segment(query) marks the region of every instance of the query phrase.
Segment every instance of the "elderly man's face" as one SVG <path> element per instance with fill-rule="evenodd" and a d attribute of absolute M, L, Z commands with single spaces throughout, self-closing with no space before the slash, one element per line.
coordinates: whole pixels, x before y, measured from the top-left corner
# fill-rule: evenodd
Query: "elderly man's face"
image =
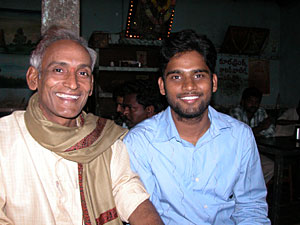
<path fill-rule="evenodd" d="M 42 61 L 42 68 L 41 77 L 36 79 L 37 87 L 29 87 L 32 89 L 38 89 L 40 107 L 44 115 L 48 120 L 64 126 L 76 126 L 76 118 L 80 113 L 86 103 L 88 96 L 92 95 L 93 83 L 93 78 L 91 64 L 92 64 L 90 56 L 86 49 L 76 42 L 71 40 L 61 40 L 53 43 L 47 48 Z"/>

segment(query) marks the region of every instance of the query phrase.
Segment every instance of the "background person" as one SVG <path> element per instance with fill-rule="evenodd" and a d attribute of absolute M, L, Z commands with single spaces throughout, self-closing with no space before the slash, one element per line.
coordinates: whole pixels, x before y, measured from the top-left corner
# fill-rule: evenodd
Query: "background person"
<path fill-rule="evenodd" d="M 297 124 L 300 125 L 300 99 L 298 105 L 296 108 L 291 108 L 285 111 L 277 120 L 276 125 L 275 136 L 293 136 L 295 131 L 295 127 Z"/>
<path fill-rule="evenodd" d="M 200 36 L 191 30 L 185 30 L 180 32 L 171 34 L 170 38 L 166 39 L 161 49 L 162 59 L 162 76 L 158 81 L 161 94 L 166 96 L 169 106 L 166 110 L 138 124 L 128 132 L 124 140 L 129 152 L 132 167 L 140 176 L 147 190 L 151 194 L 150 198 L 161 216 L 165 224 L 227 224 L 270 224 L 267 214 L 266 189 L 262 173 L 258 151 L 252 131 L 249 126 L 227 115 L 218 112 L 210 106 L 212 94 L 217 91 L 217 76 L 215 72 L 216 59 L 217 57 L 215 48 L 209 39 L 204 36 Z"/>
<path fill-rule="evenodd" d="M 262 107 L 260 105 L 262 98 L 262 92 L 254 87 L 249 87 L 244 90 L 242 94 L 240 105 L 235 108 L 231 109 L 230 114 L 233 117 L 245 123 L 251 127 L 253 132 L 256 137 L 260 136 L 269 137 L 273 137 L 275 133 L 275 127 L 271 120 L 268 116 L 266 110 Z M 274 174 L 274 162 L 270 159 L 264 155 L 260 154 L 261 161 L 264 177 L 266 184 L 271 180 Z"/>
<path fill-rule="evenodd" d="M 146 80 L 135 80 L 124 84 L 124 99 L 123 103 L 124 111 L 124 116 L 126 119 L 126 123 L 129 129 L 133 127 L 140 122 L 148 118 L 149 118 L 163 110 L 164 108 L 163 100 L 156 83 Z"/>
<path fill-rule="evenodd" d="M 96 57 L 95 51 L 87 47 L 86 41 L 68 30 L 62 28 L 54 27 L 47 31 L 31 55 L 29 68 L 26 75 L 28 85 L 31 90 L 38 90 L 31 98 L 26 111 L 17 111 L 6 117 L 0 118 L 0 224 L 78 224 L 122 224 L 120 218 L 133 224 L 162 224 L 160 219 L 155 209 L 148 199 L 148 195 L 143 187 L 136 174 L 131 171 L 127 152 L 121 138 L 127 131 L 113 122 L 81 111 L 93 89 L 93 77 L 92 72 Z"/>
<path fill-rule="evenodd" d="M 117 124 L 125 128 L 127 128 L 125 121 L 124 112 L 124 108 L 123 104 L 124 98 L 124 84 L 122 83 L 115 87 L 113 91 L 113 101 L 115 102 L 116 106 L 116 111 L 114 115 L 113 114 L 113 119 L 115 122 Z"/>

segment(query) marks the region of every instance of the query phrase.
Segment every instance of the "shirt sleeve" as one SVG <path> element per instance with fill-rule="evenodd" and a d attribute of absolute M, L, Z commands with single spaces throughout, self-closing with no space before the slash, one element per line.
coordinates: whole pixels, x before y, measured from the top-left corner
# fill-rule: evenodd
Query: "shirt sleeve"
<path fill-rule="evenodd" d="M 265 137 L 273 137 L 275 134 L 275 126 L 276 125 L 272 124 L 266 129 L 261 131 L 260 134 Z M 261 107 L 260 107 L 258 111 L 259 118 L 257 123 L 261 122 L 265 119 L 268 118 L 268 115 L 265 109 Z"/>
<path fill-rule="evenodd" d="M 7 216 L 5 214 L 4 209 L 6 202 L 6 195 L 5 186 L 3 182 L 3 177 L 2 172 L 3 174 L 2 168 L 0 163 L 0 224 L 4 225 L 8 225 L 13 224 L 11 220 L 7 218 Z"/>
<path fill-rule="evenodd" d="M 242 119 L 242 112 L 240 108 L 238 107 L 231 109 L 229 113 L 229 115 L 236 119 L 240 121 L 244 121 Z"/>
<path fill-rule="evenodd" d="M 267 217 L 268 213 L 268 207 L 266 201 L 266 197 L 267 193 L 262 171 L 261 166 L 259 154 L 253 134 L 249 131 L 246 139 L 244 136 L 245 143 L 241 146 L 246 149 L 242 149 L 244 153 L 241 160 L 240 169 L 240 175 L 238 180 L 234 188 L 234 196 L 236 204 L 234 212 L 232 216 L 236 224 L 242 225 L 243 224 L 260 224 L 264 224 L 268 225 L 271 223 Z"/>
<path fill-rule="evenodd" d="M 128 222 L 128 219 L 132 212 L 144 201 L 149 198 L 149 194 L 146 191 L 137 174 L 131 170 L 130 165 L 129 156 L 125 144 L 121 140 L 117 140 L 112 147 L 111 172 L 113 194 L 115 201 L 118 213 L 121 219 L 122 220 Z"/>

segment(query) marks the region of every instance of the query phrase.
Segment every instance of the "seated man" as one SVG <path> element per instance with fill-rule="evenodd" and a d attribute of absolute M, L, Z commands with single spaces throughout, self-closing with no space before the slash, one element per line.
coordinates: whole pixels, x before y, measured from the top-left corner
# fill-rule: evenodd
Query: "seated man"
<path fill-rule="evenodd" d="M 270 224 L 267 214 L 266 191 L 257 148 L 252 131 L 247 125 L 227 115 L 218 112 L 209 105 L 213 92 L 217 91 L 218 80 L 215 71 L 217 55 L 215 48 L 212 43 L 207 37 L 198 35 L 191 29 L 172 34 L 165 41 L 161 49 L 162 61 L 162 76 L 158 81 L 161 94 L 165 96 L 170 106 L 165 110 L 138 124 L 129 131 L 124 140 L 129 152 L 132 168 L 138 172 L 147 190 L 151 196 L 151 200 L 165 223 L 171 225 L 229 225 L 238 224 L 265 225 Z"/>
<path fill-rule="evenodd" d="M 132 128 L 137 124 L 145 119 L 149 118 L 163 110 L 164 106 L 162 97 L 159 92 L 157 85 L 150 81 L 140 80 L 134 80 L 136 81 L 131 81 L 124 84 L 124 99 L 123 104 L 124 110 L 124 114 L 128 128 Z"/>
<path fill-rule="evenodd" d="M 294 135 L 296 123 L 300 125 L 300 99 L 297 108 L 291 108 L 287 110 L 277 119 L 276 126 L 275 136 L 290 136 Z"/>
<path fill-rule="evenodd" d="M 274 136 L 275 131 L 275 127 L 271 120 L 268 116 L 265 109 L 260 106 L 261 101 L 262 97 L 262 93 L 258 89 L 253 87 L 249 87 L 243 91 L 241 100 L 240 105 L 230 111 L 230 115 L 235 118 L 247 124 L 251 127 L 253 132 L 255 136 L 261 136 L 270 137 Z M 270 181 L 274 174 L 274 162 L 270 159 L 264 155 L 260 155 L 265 181 L 267 183 Z"/>
<path fill-rule="evenodd" d="M 29 68 L 26 75 L 28 85 L 31 90 L 38 90 L 31 98 L 26 111 L 17 111 L 10 115 L 0 119 L 0 224 L 30 225 L 63 224 L 122 224 L 121 220 L 128 221 L 132 224 L 163 224 L 158 215 L 137 175 L 131 171 L 128 154 L 124 144 L 121 140 L 126 130 L 110 121 L 82 111 L 85 104 L 93 89 L 93 77 L 92 72 L 96 58 L 96 52 L 88 47 L 86 41 L 67 29 L 52 26 L 45 34 L 31 55 Z"/>

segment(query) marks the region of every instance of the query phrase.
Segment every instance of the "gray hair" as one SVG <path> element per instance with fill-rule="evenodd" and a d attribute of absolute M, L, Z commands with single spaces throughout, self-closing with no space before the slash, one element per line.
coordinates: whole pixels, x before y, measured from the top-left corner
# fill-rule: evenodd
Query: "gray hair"
<path fill-rule="evenodd" d="M 42 37 L 34 51 L 32 53 L 30 59 L 30 65 L 36 68 L 39 72 L 40 74 L 42 67 L 42 62 L 46 49 L 53 43 L 60 40 L 70 40 L 75 41 L 78 43 L 87 50 L 90 56 L 92 63 L 91 69 L 92 68 L 93 69 L 96 61 L 97 55 L 96 51 L 88 47 L 87 41 L 83 38 L 77 35 L 72 31 L 63 27 L 55 26 L 51 26 L 45 33 Z"/>

